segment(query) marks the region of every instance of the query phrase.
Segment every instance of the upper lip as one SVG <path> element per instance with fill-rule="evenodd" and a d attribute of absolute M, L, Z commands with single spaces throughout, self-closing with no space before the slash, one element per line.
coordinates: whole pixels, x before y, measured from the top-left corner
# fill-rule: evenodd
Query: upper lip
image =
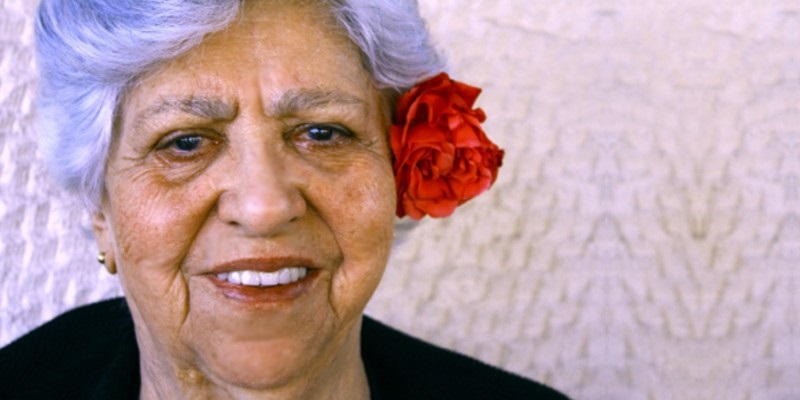
<path fill-rule="evenodd" d="M 210 272 L 212 274 L 217 274 L 235 271 L 249 270 L 263 272 L 272 272 L 289 267 L 304 267 L 312 269 L 322 268 L 309 258 L 289 256 L 291 257 L 250 258 L 238 259 L 213 266 Z"/>

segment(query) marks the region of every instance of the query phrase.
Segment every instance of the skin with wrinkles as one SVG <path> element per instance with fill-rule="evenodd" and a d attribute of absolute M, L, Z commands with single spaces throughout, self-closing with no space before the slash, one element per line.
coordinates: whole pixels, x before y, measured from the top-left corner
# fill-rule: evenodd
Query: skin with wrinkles
<path fill-rule="evenodd" d="M 360 317 L 385 268 L 391 243 L 395 206 L 394 181 L 387 138 L 386 104 L 361 64 L 357 48 L 335 29 L 324 12 L 310 6 L 248 1 L 241 18 L 228 29 L 207 38 L 199 47 L 141 78 L 125 96 L 108 162 L 102 206 L 93 221 L 99 248 L 107 253 L 108 262 L 117 269 L 134 318 L 141 355 L 142 398 L 368 398 L 368 388 L 359 350 Z M 314 278 L 299 296 L 276 302 L 240 302 L 225 296 L 213 282 L 214 267 L 244 259 L 273 260 L 306 260 L 314 267 Z"/>

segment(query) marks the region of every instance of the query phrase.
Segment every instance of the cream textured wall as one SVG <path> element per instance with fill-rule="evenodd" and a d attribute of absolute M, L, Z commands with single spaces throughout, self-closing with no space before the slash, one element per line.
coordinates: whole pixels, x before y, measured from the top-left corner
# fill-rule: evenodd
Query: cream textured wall
<path fill-rule="evenodd" d="M 448 54 L 454 78 L 485 88 L 479 102 L 489 116 L 485 129 L 507 150 L 506 162 L 494 190 L 460 209 L 451 219 L 422 221 L 396 249 L 385 279 L 367 312 L 409 332 L 555 386 L 578 399 L 800 399 L 800 0 L 504 0 L 421 0 L 421 6 L 440 47 Z M 32 107 L 35 76 L 31 51 L 32 0 L 0 0 L 0 345 L 70 307 L 120 293 L 115 282 L 94 261 L 95 248 L 85 228 L 87 220 L 71 200 L 49 182 L 35 146 Z"/>

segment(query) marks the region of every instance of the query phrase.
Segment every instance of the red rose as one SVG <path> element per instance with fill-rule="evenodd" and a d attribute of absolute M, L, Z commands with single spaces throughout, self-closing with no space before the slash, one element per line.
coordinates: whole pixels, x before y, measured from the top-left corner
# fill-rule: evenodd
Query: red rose
<path fill-rule="evenodd" d="M 486 118 L 483 110 L 471 108 L 482 90 L 453 80 L 445 72 L 417 85 L 399 99 L 396 112 L 396 120 L 391 129 L 391 144 L 394 157 L 397 197 L 397 217 L 407 215 L 416 220 L 428 215 L 435 217 L 445 217 L 451 215 L 456 208 L 489 188 L 497 178 L 497 172 L 502 163 L 504 152 L 487 138 L 480 125 Z"/>

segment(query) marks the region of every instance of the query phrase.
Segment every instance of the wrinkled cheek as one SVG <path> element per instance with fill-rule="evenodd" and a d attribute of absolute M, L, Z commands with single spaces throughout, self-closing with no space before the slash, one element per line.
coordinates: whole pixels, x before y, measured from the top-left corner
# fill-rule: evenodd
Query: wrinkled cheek
<path fill-rule="evenodd" d="M 181 268 L 202 220 L 197 215 L 193 215 L 185 197 L 168 190 L 157 190 L 152 185 L 145 188 L 131 184 L 111 193 L 112 229 L 115 242 L 115 251 L 120 279 L 129 303 L 138 310 L 143 328 L 149 331 L 161 332 L 154 338 L 173 336 L 177 331 L 189 312 L 187 308 L 189 292 L 186 280 Z"/>
<path fill-rule="evenodd" d="M 189 292 L 187 284 L 178 266 L 180 261 L 176 257 L 180 245 L 176 242 L 159 242 L 149 235 L 154 232 L 153 227 L 142 227 L 121 233 L 119 238 L 123 253 L 118 266 L 120 280 L 127 300 L 133 312 L 138 337 L 145 340 L 148 346 L 156 346 L 151 350 L 177 355 L 182 351 L 177 340 L 182 324 L 187 318 L 189 311 L 187 307 Z M 138 228 L 135 223 L 131 228 Z"/>
<path fill-rule="evenodd" d="M 139 200 L 131 204 L 114 204 L 113 232 L 117 244 L 118 256 L 121 269 L 132 273 L 161 273 L 172 276 L 179 268 L 181 258 L 188 246 L 188 241 L 193 235 L 189 234 L 194 220 L 191 216 L 182 216 L 178 204 L 169 199 L 163 199 L 143 193 L 138 196 L 131 193 L 130 198 Z"/>
<path fill-rule="evenodd" d="M 376 288 L 383 274 L 388 258 L 393 238 L 394 216 L 396 207 L 395 200 L 396 196 L 392 174 L 383 173 L 368 179 L 363 178 L 350 180 L 351 184 L 339 192 L 344 194 L 336 201 L 331 203 L 337 216 L 335 220 L 334 233 L 343 254 L 343 263 L 335 273 L 332 290 L 332 301 L 338 315 L 356 315 L 360 313 Z"/>

